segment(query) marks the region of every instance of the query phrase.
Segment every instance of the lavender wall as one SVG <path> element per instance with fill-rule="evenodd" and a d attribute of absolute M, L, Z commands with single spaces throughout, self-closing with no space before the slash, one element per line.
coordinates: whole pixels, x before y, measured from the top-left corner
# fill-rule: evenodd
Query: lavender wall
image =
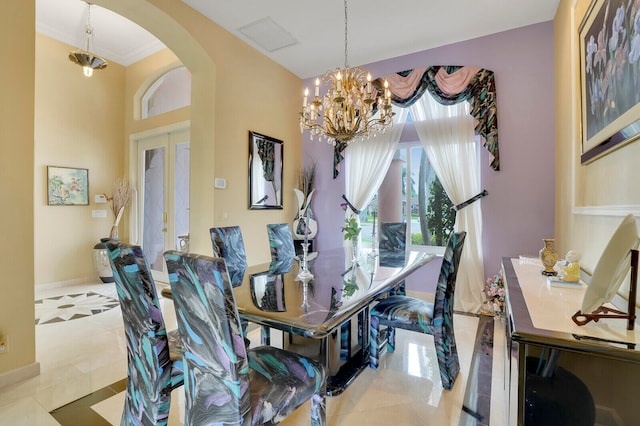
<path fill-rule="evenodd" d="M 489 168 L 488 154 L 482 149 L 482 182 L 489 195 L 482 200 L 484 264 L 486 276 L 497 273 L 502 256 L 516 256 L 520 254 L 536 254 L 542 245 L 541 239 L 554 235 L 555 156 L 553 50 L 553 23 L 550 21 L 362 66 L 374 76 L 381 76 L 425 65 L 462 65 L 477 66 L 494 71 L 496 80 L 501 170 L 496 172 Z M 307 132 L 303 135 L 303 162 L 318 161 L 317 189 L 313 205 L 319 224 L 318 249 L 340 246 L 342 242 L 341 229 L 344 214 L 339 207 L 344 186 L 343 175 L 334 180 L 331 176 L 332 164 L 332 147 L 324 142 L 310 141 Z M 303 87 L 312 87 L 314 78 L 303 81 Z M 436 262 L 427 269 L 432 273 L 437 273 Z"/>

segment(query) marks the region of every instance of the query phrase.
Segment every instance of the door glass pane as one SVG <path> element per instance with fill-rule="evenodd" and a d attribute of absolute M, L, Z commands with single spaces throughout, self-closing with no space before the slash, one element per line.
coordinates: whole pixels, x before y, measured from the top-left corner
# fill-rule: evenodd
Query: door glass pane
<path fill-rule="evenodd" d="M 176 144 L 175 151 L 175 163 L 174 168 L 175 172 L 174 181 L 174 196 L 175 204 L 174 208 L 175 216 L 174 220 L 175 226 L 175 232 L 174 239 L 175 247 L 180 250 L 188 251 L 189 235 L 189 173 L 190 167 L 189 142 Z"/>
<path fill-rule="evenodd" d="M 165 149 L 162 147 L 144 150 L 143 179 L 143 210 L 144 214 L 143 227 L 143 242 L 142 246 L 144 255 L 148 262 L 151 269 L 157 271 L 164 271 L 163 253 L 165 248 L 165 241 L 164 230 L 166 226 L 165 220 L 164 209 L 165 202 L 164 198 L 165 164 Z"/>

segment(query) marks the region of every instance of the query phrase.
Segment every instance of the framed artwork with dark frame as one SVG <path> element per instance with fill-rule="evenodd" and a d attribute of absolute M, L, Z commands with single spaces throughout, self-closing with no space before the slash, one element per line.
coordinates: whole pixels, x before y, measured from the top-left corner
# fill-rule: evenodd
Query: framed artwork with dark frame
<path fill-rule="evenodd" d="M 89 194 L 88 169 L 67 167 L 47 166 L 47 205 L 89 205 Z"/>
<path fill-rule="evenodd" d="M 635 15 L 639 13 L 633 0 L 592 0 L 579 29 L 580 53 L 581 94 L 582 164 L 587 164 L 640 137 L 640 30 L 634 25 Z"/>
<path fill-rule="evenodd" d="M 283 170 L 283 141 L 251 131 L 249 131 L 249 209 L 283 209 L 282 196 Z"/>

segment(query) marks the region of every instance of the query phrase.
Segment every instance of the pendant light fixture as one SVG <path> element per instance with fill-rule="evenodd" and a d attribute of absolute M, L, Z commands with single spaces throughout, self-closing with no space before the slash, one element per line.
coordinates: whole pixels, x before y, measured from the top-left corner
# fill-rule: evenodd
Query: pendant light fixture
<path fill-rule="evenodd" d="M 93 28 L 91 25 L 91 3 L 86 3 L 88 8 L 87 23 L 85 27 L 85 37 L 84 50 L 80 49 L 73 51 L 69 53 L 69 60 L 70 60 L 83 68 L 83 72 L 86 77 L 90 77 L 93 75 L 93 71 L 97 69 L 103 69 L 107 67 L 107 61 L 103 58 L 94 54 L 90 53 L 90 50 L 93 46 Z"/>

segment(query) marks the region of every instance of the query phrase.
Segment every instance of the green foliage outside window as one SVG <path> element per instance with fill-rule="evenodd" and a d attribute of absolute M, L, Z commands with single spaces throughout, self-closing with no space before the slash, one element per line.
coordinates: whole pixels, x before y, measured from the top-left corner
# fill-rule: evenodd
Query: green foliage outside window
<path fill-rule="evenodd" d="M 430 184 L 430 192 L 427 213 L 427 223 L 431 233 L 431 245 L 444 246 L 450 234 L 453 230 L 455 219 L 455 211 L 451 202 L 439 181 L 436 179 Z"/>

